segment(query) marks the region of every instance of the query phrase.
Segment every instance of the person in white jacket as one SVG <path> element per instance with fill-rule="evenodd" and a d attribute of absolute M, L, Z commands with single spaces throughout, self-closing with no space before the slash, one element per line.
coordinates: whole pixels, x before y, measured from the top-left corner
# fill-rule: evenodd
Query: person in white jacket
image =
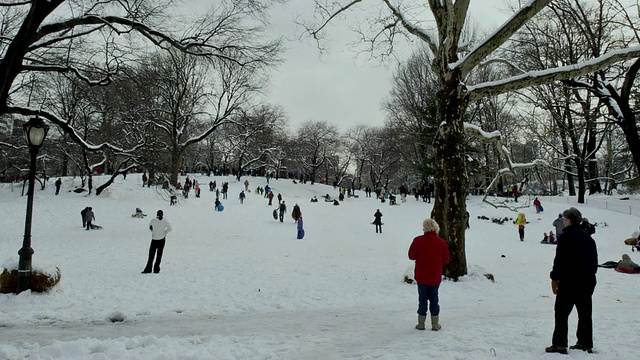
<path fill-rule="evenodd" d="M 160 273 L 160 265 L 163 253 L 164 245 L 165 247 L 166 234 L 172 230 L 171 226 L 167 220 L 163 218 L 163 211 L 158 209 L 156 218 L 152 219 L 149 225 L 149 228 L 152 233 L 152 239 L 149 250 L 149 255 L 147 264 L 145 268 L 142 272 L 143 274 L 147 273 L 151 273 L 154 257 L 156 257 L 155 265 L 153 267 L 153 273 Z"/>

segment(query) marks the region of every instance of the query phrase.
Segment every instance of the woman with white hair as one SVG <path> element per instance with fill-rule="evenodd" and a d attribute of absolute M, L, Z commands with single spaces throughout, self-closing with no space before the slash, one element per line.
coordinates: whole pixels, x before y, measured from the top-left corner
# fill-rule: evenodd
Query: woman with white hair
<path fill-rule="evenodd" d="M 418 286 L 418 324 L 414 327 L 419 330 L 425 330 L 425 326 L 427 306 L 431 315 L 431 323 L 433 332 L 441 329 L 439 322 L 439 315 L 440 311 L 438 293 L 439 286 L 442 280 L 442 276 L 443 266 L 449 262 L 450 256 L 448 246 L 444 240 L 436 235 L 439 231 L 439 226 L 435 220 L 428 218 L 423 221 L 423 228 L 424 234 L 414 238 L 408 252 L 409 259 L 414 260 L 415 264 L 414 277 Z"/>

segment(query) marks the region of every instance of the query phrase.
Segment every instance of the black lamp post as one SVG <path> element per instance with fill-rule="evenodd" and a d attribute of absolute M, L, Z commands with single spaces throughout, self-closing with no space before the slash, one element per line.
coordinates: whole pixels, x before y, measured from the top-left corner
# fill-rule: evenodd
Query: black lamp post
<path fill-rule="evenodd" d="M 31 119 L 23 125 L 24 132 L 31 156 L 30 161 L 29 182 L 28 186 L 27 203 L 24 237 L 22 247 L 18 252 L 19 256 L 18 283 L 18 293 L 30 289 L 31 271 L 31 262 L 34 251 L 31 247 L 31 229 L 34 188 L 37 155 L 42 144 L 47 134 L 49 127 L 39 118 L 36 117 Z"/>

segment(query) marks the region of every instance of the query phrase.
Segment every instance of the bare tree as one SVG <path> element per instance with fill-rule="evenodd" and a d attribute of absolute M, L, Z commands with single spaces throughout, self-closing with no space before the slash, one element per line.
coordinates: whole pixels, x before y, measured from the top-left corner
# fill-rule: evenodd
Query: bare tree
<path fill-rule="evenodd" d="M 92 86 L 107 85 L 122 67 L 151 45 L 157 49 L 177 51 L 210 59 L 222 68 L 251 66 L 253 72 L 265 69 L 278 62 L 277 55 L 280 49 L 280 40 L 266 41 L 260 38 L 265 30 L 265 15 L 271 0 L 226 0 L 218 2 L 209 12 L 200 14 L 200 18 L 187 22 L 171 21 L 171 13 L 174 8 L 171 0 L 142 0 L 133 2 L 113 0 L 98 1 L 84 0 L 27 0 L 0 4 L 0 10 L 4 12 L 0 41 L 0 114 L 13 113 L 31 116 L 40 116 L 60 127 L 71 139 L 89 151 L 109 148 L 116 152 L 133 152 L 137 149 L 122 149 L 108 142 L 96 144 L 86 141 L 76 128 L 65 119 L 57 116 L 47 108 L 30 105 L 25 90 L 21 85 L 24 78 L 37 73 L 66 73 L 83 81 Z"/>
<path fill-rule="evenodd" d="M 588 90 L 602 102 L 607 108 L 612 121 L 621 129 L 628 144 L 636 168 L 640 170 L 640 147 L 633 145 L 640 143 L 640 137 L 637 124 L 637 114 L 633 108 L 631 95 L 637 75 L 640 70 L 640 57 L 629 64 L 624 64 L 599 71 L 588 78 L 583 80 L 567 80 L 564 84 Z M 563 14 L 577 23 L 582 35 L 586 38 L 592 52 L 596 53 L 601 52 L 604 47 L 615 46 L 621 47 L 640 42 L 640 30 L 637 26 L 640 14 L 634 15 L 628 11 L 620 1 L 605 2 L 600 0 L 596 13 L 599 17 L 597 22 L 589 21 L 593 17 L 592 12 L 579 3 L 573 6 L 563 8 Z M 614 30 L 623 30 L 616 37 L 606 36 Z"/>
<path fill-rule="evenodd" d="M 617 82 L 615 71 L 619 66 L 610 67 L 600 69 L 581 80 L 564 80 L 565 84 L 602 89 L 591 93 L 602 95 L 599 98 L 586 91 L 564 89 L 557 84 L 548 84 L 531 90 L 535 97 L 532 102 L 536 106 L 543 106 L 551 115 L 562 146 L 556 146 L 559 157 L 566 160 L 564 170 L 568 176 L 571 194 L 575 194 L 572 178 L 578 178 L 578 202 L 583 204 L 587 186 L 590 194 L 601 191 L 596 156 L 605 137 L 611 130 L 611 123 L 605 120 L 602 113 L 603 102 L 612 101 L 616 122 L 621 125 L 624 120 L 623 108 L 629 110 L 628 95 L 625 102 L 619 95 L 612 84 Z M 552 64 L 575 64 L 600 55 L 607 49 L 625 48 L 631 42 L 625 38 L 624 27 L 619 26 L 621 14 L 625 14 L 624 8 L 617 8 L 618 2 L 599 1 L 595 4 L 572 0 L 559 0 L 542 13 L 537 20 L 526 25 L 525 29 L 514 43 L 516 47 L 512 53 L 521 68 L 532 69 L 543 69 Z M 540 137 L 542 142 L 549 134 L 544 132 Z M 612 98 L 618 99 L 621 109 Z M 635 140 L 639 141 L 636 127 Z M 605 77 L 608 72 L 613 77 Z"/>
<path fill-rule="evenodd" d="M 436 104 L 436 94 L 438 90 L 438 81 L 435 74 L 430 67 L 431 59 L 426 48 L 412 55 L 405 63 L 401 64 L 393 77 L 389 100 L 385 102 L 384 107 L 386 114 L 386 124 L 396 136 L 394 144 L 398 147 L 398 151 L 404 158 L 420 175 L 423 182 L 434 175 L 434 156 L 433 143 L 438 126 L 436 115 L 437 111 Z"/>
<path fill-rule="evenodd" d="M 226 138 L 229 152 L 236 163 L 238 172 L 237 178 L 239 181 L 244 170 L 253 170 L 267 166 L 270 155 L 280 149 L 277 136 L 285 126 L 285 115 L 281 107 L 264 105 L 253 108 L 248 112 L 243 111 L 234 121 L 225 126 L 220 136 Z"/>
<path fill-rule="evenodd" d="M 429 0 L 428 5 L 435 21 L 436 28 L 434 32 L 427 30 L 411 13 L 412 8 L 389 0 L 380 0 L 387 9 L 390 17 L 370 22 L 376 26 L 367 44 L 392 45 L 399 28 L 427 45 L 434 56 L 432 66 L 439 83 L 437 117 L 440 124 L 435 143 L 436 165 L 435 204 L 431 215 L 441 226 L 440 234 L 448 243 L 453 258 L 445 268 L 445 275 L 456 280 L 467 273 L 465 248 L 466 210 L 466 194 L 469 180 L 466 171 L 465 127 L 464 118 L 468 104 L 484 97 L 587 74 L 616 62 L 640 56 L 640 47 L 618 50 L 576 65 L 529 72 L 513 76 L 508 75 L 500 80 L 487 83 L 469 84 L 467 80 L 470 73 L 486 60 L 531 18 L 552 1 L 550 0 L 533 0 L 528 2 L 498 29 L 467 52 L 465 43 L 461 41 L 470 0 Z M 353 0 L 346 3 L 316 0 L 316 9 L 321 21 L 307 26 L 310 35 L 320 40 L 328 23 L 344 12 L 354 9 L 363 0 Z M 393 48 L 388 46 L 382 49 L 383 53 Z M 369 46 L 375 51 L 379 47 Z"/>
<path fill-rule="evenodd" d="M 338 142 L 338 131 L 336 126 L 324 121 L 307 121 L 301 125 L 297 132 L 296 145 L 302 161 L 301 166 L 309 176 L 312 185 L 317 180 L 318 170 L 325 162 L 329 156 L 333 154 L 333 148 Z M 325 176 L 325 181 L 329 181 Z"/>

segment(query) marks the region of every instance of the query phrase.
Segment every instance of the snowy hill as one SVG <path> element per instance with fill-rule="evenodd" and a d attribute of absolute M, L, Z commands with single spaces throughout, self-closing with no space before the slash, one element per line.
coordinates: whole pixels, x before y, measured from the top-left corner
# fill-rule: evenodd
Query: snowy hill
<path fill-rule="evenodd" d="M 140 174 L 130 174 L 125 181 L 120 177 L 102 197 L 69 192 L 80 181 L 65 178 L 60 196 L 55 196 L 53 185 L 35 193 L 32 241 L 34 266 L 59 266 L 63 275 L 60 283 L 50 294 L 0 294 L 0 359 L 425 359 L 537 359 L 543 357 L 553 330 L 553 300 L 549 278 L 555 247 L 540 244 L 542 233 L 552 230 L 551 223 L 568 204 L 543 202 L 546 212 L 537 215 L 532 208 L 523 209 L 529 221 L 524 242 L 519 242 L 516 227 L 509 221 L 500 226 L 477 216 L 516 218 L 516 214 L 504 209 L 495 209 L 472 197 L 468 201 L 472 224 L 466 235 L 469 274 L 456 283 L 444 281 L 440 289 L 442 331 L 414 331 L 417 316 L 417 287 L 401 282 L 408 265 L 407 250 L 412 239 L 421 233 L 421 221 L 430 214 L 432 205 L 412 198 L 396 207 L 363 196 L 345 199 L 339 207 L 323 201 L 324 193 L 337 198 L 337 188 L 320 184 L 295 184 L 290 180 L 272 180 L 270 186 L 284 197 L 290 211 L 296 202 L 302 207 L 306 237 L 297 241 L 295 225 L 288 213 L 284 223 L 273 220 L 267 199 L 254 193 L 255 187 L 266 185 L 265 178 L 243 177 L 240 183 L 231 177 L 190 176 L 201 183 L 202 198 L 188 197 L 172 207 L 155 188 L 143 188 Z M 624 275 L 600 268 L 594 302 L 594 340 L 599 359 L 626 359 L 637 349 L 629 335 L 638 326 L 637 302 L 640 297 L 640 275 Z M 640 226 L 640 217 L 580 206 L 584 216 L 599 224 L 596 235 L 601 263 L 628 254 L 638 263 L 640 256 L 621 242 Z M 0 262 L 17 262 L 23 236 L 26 200 L 17 188 L 0 184 Z M 163 210 L 174 231 L 168 234 L 160 274 L 143 274 L 150 238 L 147 224 L 158 208 Z M 224 212 L 213 212 L 214 193 L 208 191 L 208 181 L 231 183 Z M 103 230 L 87 231 L 81 227 L 80 210 L 91 205 Z M 378 207 L 384 215 L 383 234 L 376 234 L 371 222 Z M 242 205 L 237 199 L 246 178 L 252 191 Z M 150 216 L 144 219 L 131 218 L 137 206 Z M 575 342 L 575 314 L 570 319 L 570 343 Z M 587 358 L 585 353 L 572 351 L 569 358 Z M 482 275 L 488 272 L 495 274 L 495 284 Z M 317 203 L 308 202 L 313 195 L 321 200 Z"/>

